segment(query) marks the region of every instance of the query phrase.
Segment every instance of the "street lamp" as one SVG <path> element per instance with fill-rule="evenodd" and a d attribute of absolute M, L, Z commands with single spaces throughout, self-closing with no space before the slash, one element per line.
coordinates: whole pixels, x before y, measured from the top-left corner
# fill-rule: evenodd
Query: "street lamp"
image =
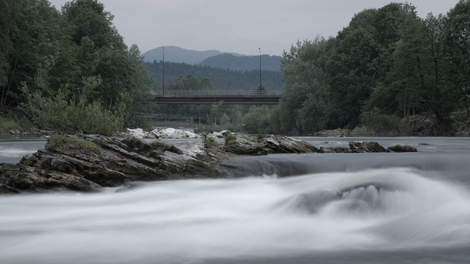
<path fill-rule="evenodd" d="M 260 57 L 260 81 L 259 90 L 261 96 L 261 88 L 262 90 L 261 81 L 261 50 L 259 47 Z"/>
<path fill-rule="evenodd" d="M 163 94 L 164 96 L 165 88 L 165 66 L 164 62 L 165 64 L 164 55 L 164 47 L 162 47 L 163 53 Z"/>

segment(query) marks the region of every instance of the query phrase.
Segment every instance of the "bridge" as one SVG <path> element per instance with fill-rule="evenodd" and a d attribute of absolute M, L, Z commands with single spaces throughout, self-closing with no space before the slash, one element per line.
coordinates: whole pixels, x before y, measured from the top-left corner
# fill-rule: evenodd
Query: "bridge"
<path fill-rule="evenodd" d="M 261 91 L 257 90 L 253 91 L 241 90 L 169 90 L 164 93 L 158 94 L 150 101 L 161 104 L 213 104 L 221 101 L 225 104 L 243 104 L 256 105 L 254 104 L 265 105 L 278 104 L 282 95 L 282 91 Z"/>

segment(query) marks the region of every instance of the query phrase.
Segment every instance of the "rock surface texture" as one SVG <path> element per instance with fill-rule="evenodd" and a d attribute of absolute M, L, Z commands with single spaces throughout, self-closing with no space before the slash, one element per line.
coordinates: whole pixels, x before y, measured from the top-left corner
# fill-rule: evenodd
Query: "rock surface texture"
<path fill-rule="evenodd" d="M 230 157 L 238 155 L 264 155 L 274 153 L 307 153 L 311 152 L 328 153 L 349 153 L 386 152 L 384 148 L 375 142 L 350 142 L 350 148 L 317 148 L 303 141 L 291 138 L 278 136 L 271 136 L 255 141 L 251 141 L 239 138 L 228 142 L 223 146 L 218 145 L 210 148 L 205 148 L 203 143 L 185 142 L 173 144 L 160 140 L 147 141 L 133 137 L 127 138 L 107 137 L 96 135 L 65 136 L 59 144 L 47 144 L 45 149 L 24 157 L 18 164 L 0 164 L 0 193 L 42 192 L 49 191 L 72 191 L 89 192 L 98 191 L 105 187 L 119 187 L 129 182 L 142 181 L 152 181 L 194 178 L 210 178 L 223 177 L 223 171 L 217 169 L 217 164 Z M 388 151 L 400 152 L 417 150 L 409 146 L 396 146 Z M 80 141 L 90 143 L 86 145 L 76 143 Z"/>

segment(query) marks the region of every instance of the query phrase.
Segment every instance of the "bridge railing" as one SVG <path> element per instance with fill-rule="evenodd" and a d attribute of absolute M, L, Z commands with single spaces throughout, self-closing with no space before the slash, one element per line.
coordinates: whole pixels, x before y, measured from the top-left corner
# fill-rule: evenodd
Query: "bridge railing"
<path fill-rule="evenodd" d="M 202 95 L 200 96 L 209 95 L 280 95 L 284 92 L 282 91 L 269 91 L 237 90 L 165 90 L 163 95 L 163 91 L 158 91 L 154 94 L 156 95 L 160 95 L 183 96 L 195 96 Z"/>

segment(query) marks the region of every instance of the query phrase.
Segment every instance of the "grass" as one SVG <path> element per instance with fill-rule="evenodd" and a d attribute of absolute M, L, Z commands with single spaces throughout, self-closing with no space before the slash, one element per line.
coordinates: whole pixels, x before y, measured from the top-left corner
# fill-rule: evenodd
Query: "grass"
<path fill-rule="evenodd" d="M 63 135 L 58 134 L 54 134 L 50 136 L 49 135 L 48 141 L 45 147 L 47 150 L 56 149 L 61 149 L 65 148 L 65 136 Z"/>
<path fill-rule="evenodd" d="M 209 147 L 217 146 L 218 144 L 215 138 L 211 137 L 207 137 L 203 139 L 204 144 L 206 148 L 211 148 Z"/>
<path fill-rule="evenodd" d="M 64 149 L 68 147 L 78 149 L 86 149 L 95 148 L 98 146 L 94 143 L 74 136 L 67 136 L 60 134 L 53 134 L 48 138 L 48 142 L 46 145 L 46 149 L 50 150 L 55 149 Z"/>
<path fill-rule="evenodd" d="M 224 137 L 225 143 L 226 146 L 230 141 L 236 141 L 237 137 L 232 135 Z"/>
<path fill-rule="evenodd" d="M 19 124 L 15 121 L 11 119 L 4 117 L 0 117 L 0 132 L 6 132 L 12 129 L 15 129 L 19 127 Z"/>

